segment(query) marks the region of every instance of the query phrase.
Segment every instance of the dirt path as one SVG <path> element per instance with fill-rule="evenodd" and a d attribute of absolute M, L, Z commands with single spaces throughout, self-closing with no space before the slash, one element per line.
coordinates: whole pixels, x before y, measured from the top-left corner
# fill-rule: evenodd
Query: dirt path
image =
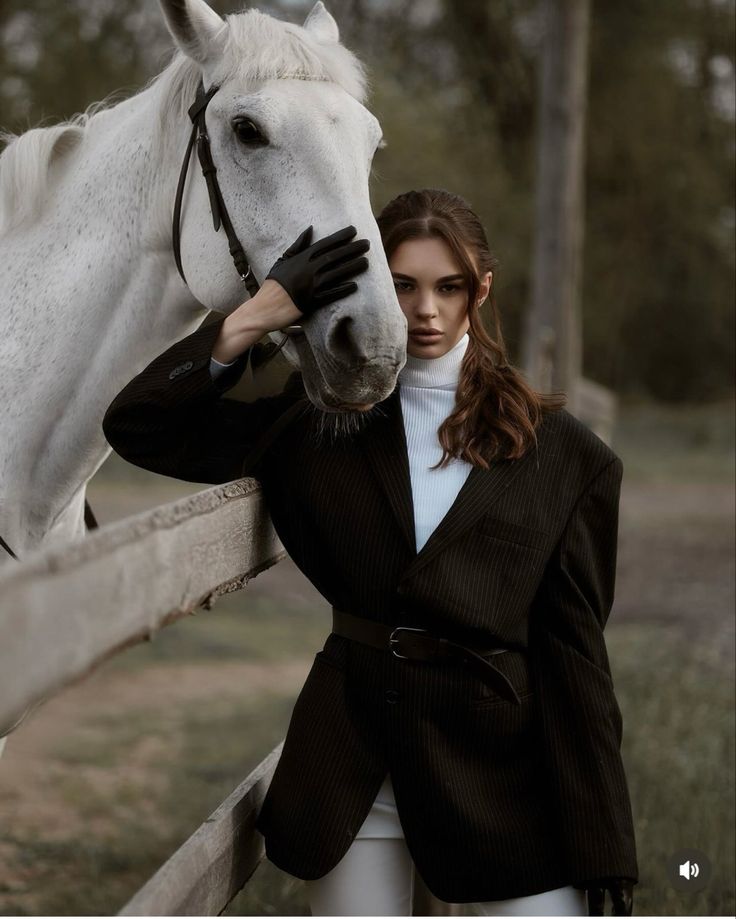
<path fill-rule="evenodd" d="M 611 623 L 648 622 L 681 629 L 690 641 L 711 644 L 717 647 L 725 664 L 732 666 L 734 651 L 734 567 L 734 514 L 735 492 L 733 486 L 716 483 L 646 484 L 635 483 L 626 486 L 622 492 L 616 594 Z"/>
<path fill-rule="evenodd" d="M 244 690 L 256 693 L 266 690 L 295 695 L 306 677 L 311 660 L 299 660 L 276 664 L 228 662 L 208 663 L 186 663 L 148 666 L 143 670 L 113 672 L 103 666 L 83 682 L 69 688 L 31 713 L 9 737 L 0 764 L 0 811 L 4 822 L 28 833 L 41 833 L 44 839 L 64 838 L 70 835 L 70 812 L 69 803 L 59 799 L 57 777 L 69 771 L 69 764 L 55 760 L 51 752 L 90 731 L 98 732 L 100 722 L 127 712 L 149 709 L 154 703 L 157 711 L 176 711 L 188 703 L 242 698 Z M 143 769 L 154 795 L 158 774 L 147 767 L 164 749 L 172 756 L 170 737 L 143 736 L 131 745 L 123 770 L 114 770 L 83 764 L 73 765 L 97 791 L 115 782 L 128 781 Z M 2 861 L 0 857 L 0 886 L 3 882 Z"/>

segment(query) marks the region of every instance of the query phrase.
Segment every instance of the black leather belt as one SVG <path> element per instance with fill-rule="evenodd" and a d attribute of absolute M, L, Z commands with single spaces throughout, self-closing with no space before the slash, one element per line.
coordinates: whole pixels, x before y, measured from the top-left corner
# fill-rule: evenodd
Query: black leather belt
<path fill-rule="evenodd" d="M 511 703 L 522 704 L 519 696 L 509 679 L 483 655 L 491 656 L 503 653 L 509 649 L 496 646 L 488 649 L 471 648 L 432 634 L 426 629 L 403 626 L 394 627 L 348 613 L 332 607 L 333 619 L 332 633 L 384 650 L 390 650 L 395 657 L 409 660 L 432 661 L 449 659 L 462 662 L 471 668 L 475 674 Z"/>

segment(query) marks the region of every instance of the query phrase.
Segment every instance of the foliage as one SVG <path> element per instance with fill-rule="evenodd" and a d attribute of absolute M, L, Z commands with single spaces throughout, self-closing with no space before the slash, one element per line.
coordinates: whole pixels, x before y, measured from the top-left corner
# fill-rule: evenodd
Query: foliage
<path fill-rule="evenodd" d="M 714 75 L 719 67 L 733 70 L 733 5 L 679 0 L 640 0 L 621 5 L 597 3 L 593 19 L 588 140 L 586 273 L 585 280 L 586 359 L 592 364 L 598 354 L 601 380 L 619 391 L 637 391 L 668 400 L 709 399 L 726 393 L 733 379 L 734 341 L 734 224 L 733 119 L 725 117 L 716 103 Z"/>
<path fill-rule="evenodd" d="M 586 159 L 586 226 L 583 289 L 584 373 L 624 395 L 683 401 L 719 399 L 732 392 L 734 361 L 734 0 L 632 0 L 625 4 L 591 0 L 589 87 Z M 529 296 L 532 235 L 538 53 L 543 34 L 538 0 L 461 0 L 327 0 L 344 39 L 368 64 L 374 92 L 369 104 L 381 120 L 388 146 L 375 157 L 372 186 L 375 210 L 398 193 L 413 187 L 442 186 L 463 194 L 481 215 L 493 250 L 500 260 L 494 287 L 512 357 L 518 359 L 523 315 Z M 162 68 L 172 48 L 156 4 L 145 0 L 0 0 L 0 126 L 15 131 L 66 117 L 117 89 L 131 93 Z M 261 10 L 301 23 L 312 0 L 278 0 L 259 4 Z M 221 14 L 237 11 L 242 3 L 211 0 Z"/>

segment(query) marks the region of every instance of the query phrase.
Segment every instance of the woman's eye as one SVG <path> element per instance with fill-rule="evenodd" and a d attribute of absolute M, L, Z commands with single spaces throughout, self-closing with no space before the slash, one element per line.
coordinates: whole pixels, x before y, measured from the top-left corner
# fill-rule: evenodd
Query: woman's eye
<path fill-rule="evenodd" d="M 447 290 L 448 292 L 452 292 L 460 289 L 458 285 L 450 284 L 445 284 L 447 285 L 443 285 L 443 289 Z"/>
<path fill-rule="evenodd" d="M 266 144 L 268 141 L 257 127 L 250 119 L 240 118 L 233 122 L 233 129 L 238 139 L 242 143 L 251 145 L 254 144 Z"/>
<path fill-rule="evenodd" d="M 394 285 L 396 289 L 405 289 L 411 286 L 407 283 L 409 282 L 398 281 L 394 281 Z"/>

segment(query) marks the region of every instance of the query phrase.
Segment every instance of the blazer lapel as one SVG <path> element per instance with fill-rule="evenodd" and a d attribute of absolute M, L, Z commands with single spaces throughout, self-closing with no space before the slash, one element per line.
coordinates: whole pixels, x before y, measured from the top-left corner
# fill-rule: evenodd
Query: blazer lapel
<path fill-rule="evenodd" d="M 510 483 L 536 455 L 536 450 L 530 450 L 519 460 L 500 460 L 491 462 L 488 470 L 473 466 L 454 501 L 421 550 L 417 554 L 413 503 L 408 455 L 398 383 L 393 393 L 380 404 L 384 410 L 364 432 L 363 443 L 365 454 L 379 481 L 405 540 L 412 559 L 402 575 L 401 580 L 412 577 L 454 539 L 477 522 L 490 508 Z"/>
<path fill-rule="evenodd" d="M 429 537 L 420 551 L 411 561 L 401 576 L 401 581 L 413 576 L 447 546 L 449 542 L 457 538 L 476 523 L 491 507 L 527 463 L 535 451 L 528 451 L 520 460 L 506 460 L 492 461 L 488 469 L 473 466 L 449 509 Z"/>
<path fill-rule="evenodd" d="M 416 543 L 413 500 L 412 496 L 408 455 L 398 384 L 391 395 L 379 404 L 382 410 L 363 432 L 362 443 L 365 454 L 381 485 L 411 554 L 416 555 Z"/>

